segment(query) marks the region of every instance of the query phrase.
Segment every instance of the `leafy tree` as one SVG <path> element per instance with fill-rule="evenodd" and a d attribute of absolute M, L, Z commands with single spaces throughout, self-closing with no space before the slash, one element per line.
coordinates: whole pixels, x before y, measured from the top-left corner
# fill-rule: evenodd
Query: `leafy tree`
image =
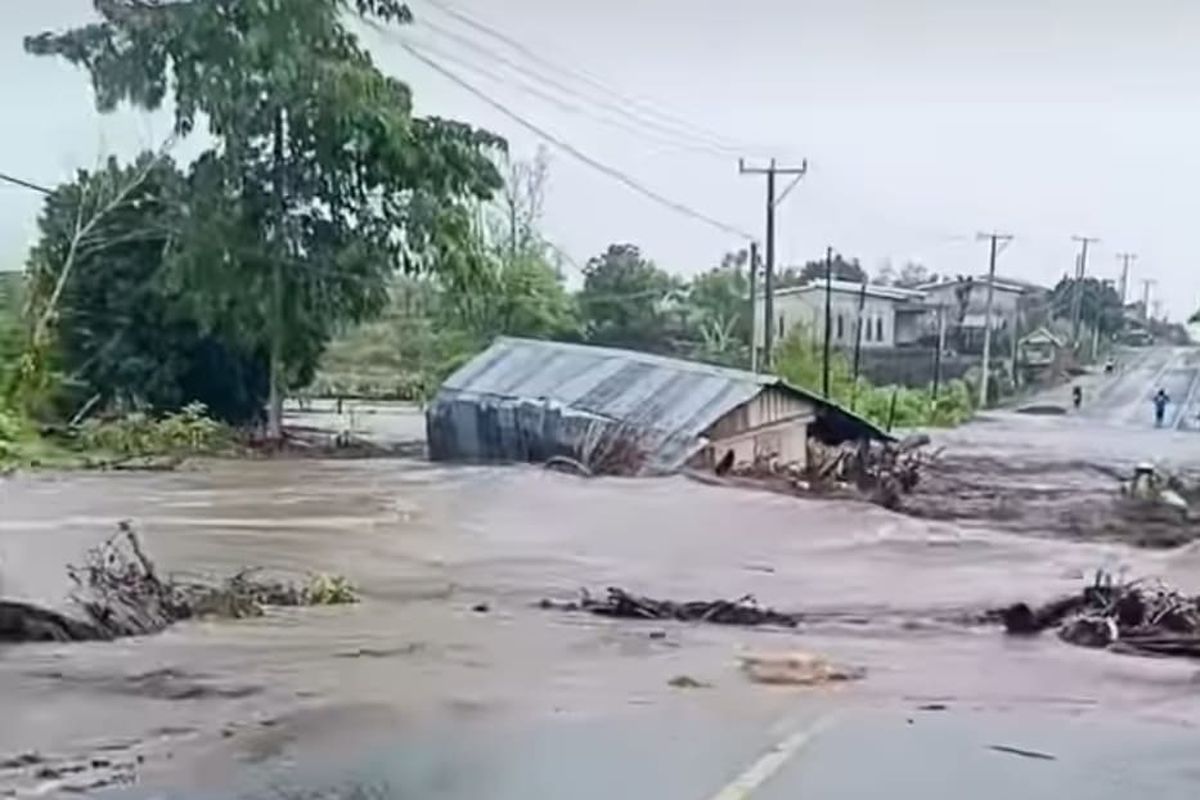
<path fill-rule="evenodd" d="M 696 276 L 690 283 L 687 294 L 687 305 L 690 310 L 689 326 L 694 329 L 693 336 L 699 338 L 699 347 L 695 355 L 701 359 L 733 366 L 746 366 L 751 333 L 750 327 L 748 254 L 746 249 L 724 255 L 722 265 Z"/>
<path fill-rule="evenodd" d="M 350 11 L 372 24 L 409 22 L 412 14 L 399 0 L 95 0 L 102 21 L 62 33 L 43 33 L 26 39 L 26 49 L 37 54 L 57 55 L 90 71 L 99 109 L 108 112 L 124 101 L 153 110 L 171 93 L 177 134 L 185 137 L 203 120 L 215 142 L 194 164 L 175 278 L 210 327 L 239 330 L 241 350 L 265 349 L 270 361 L 269 436 L 279 437 L 284 385 L 302 385 L 310 376 L 322 348 L 339 325 L 375 315 L 386 305 L 389 275 L 394 268 L 471 271 L 479 254 L 470 246 L 471 198 L 486 199 L 501 185 L 488 153 L 503 144 L 492 135 L 452 121 L 413 117 L 408 86 L 379 72 L 348 26 Z"/>
<path fill-rule="evenodd" d="M 884 285 L 890 285 L 902 288 L 913 288 L 939 280 L 938 274 L 930 271 L 925 265 L 912 261 L 906 262 L 897 272 L 890 261 L 883 265 L 876 277 L 875 282 Z"/>
<path fill-rule="evenodd" d="M 826 265 L 824 260 L 807 261 L 800 269 L 790 267 L 780 272 L 774 283 L 778 289 L 826 280 Z M 839 254 L 835 254 L 830 265 L 830 272 L 834 280 L 861 283 L 869 279 L 858 258 L 847 261 Z"/>
<path fill-rule="evenodd" d="M 671 335 L 673 328 L 668 302 L 677 299 L 681 287 L 677 280 L 644 257 L 636 246 L 631 244 L 613 244 L 602 254 L 591 259 L 586 265 L 584 286 L 577 298 L 586 338 L 595 343 L 664 353 L 672 351 Z"/>
<path fill-rule="evenodd" d="M 1049 296 L 1049 304 L 1056 317 L 1069 320 L 1073 318 L 1076 287 L 1080 286 L 1080 320 L 1090 328 L 1099 328 L 1100 334 L 1106 336 L 1119 332 L 1124 326 L 1123 306 L 1120 296 L 1110 283 L 1093 277 L 1084 277 L 1082 284 L 1078 284 L 1076 279 L 1064 276 L 1054 288 Z"/>
<path fill-rule="evenodd" d="M 29 306 L 36 321 L 48 308 L 56 323 L 50 366 L 62 377 L 53 395 L 42 399 L 68 413 L 97 402 L 164 410 L 181 408 L 193 400 L 203 402 L 215 416 L 238 423 L 259 416 L 268 378 L 265 352 L 238 348 L 235 337 L 202 325 L 172 286 L 167 266 L 173 239 L 178 233 L 186 179 L 171 162 L 148 152 L 135 164 L 122 166 L 112 159 L 98 172 L 80 172 L 74 182 L 63 185 L 48 197 L 39 220 L 40 239 L 28 257 Z M 129 187 L 121 203 L 112 206 L 82 241 L 76 240 L 77 222 L 118 187 Z M 68 265 L 71 269 L 70 280 L 63 280 Z M 73 259 L 65 256 L 74 247 Z"/>
<path fill-rule="evenodd" d="M 482 256 L 475 271 L 448 274 L 443 281 L 447 290 L 441 305 L 455 317 L 454 321 L 485 342 L 495 335 L 510 335 L 536 338 L 575 338 L 578 334 L 578 322 L 574 302 L 566 290 L 560 269 L 551 261 L 551 249 L 539 231 L 548 171 L 548 157 L 543 147 L 530 162 L 504 158 L 504 188 L 487 210 L 485 230 L 476 231 Z"/>

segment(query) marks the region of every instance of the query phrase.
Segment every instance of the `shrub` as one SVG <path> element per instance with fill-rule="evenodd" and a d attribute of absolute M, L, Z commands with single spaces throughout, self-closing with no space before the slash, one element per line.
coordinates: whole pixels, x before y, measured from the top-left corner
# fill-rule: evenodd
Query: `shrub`
<path fill-rule="evenodd" d="M 131 413 L 114 420 L 88 420 L 79 428 L 78 443 L 85 449 L 135 456 L 164 454 L 215 453 L 226 449 L 232 444 L 232 435 L 227 427 L 208 416 L 206 407 L 201 403 L 190 403 L 178 412 L 169 413 L 157 419 L 140 412 Z"/>

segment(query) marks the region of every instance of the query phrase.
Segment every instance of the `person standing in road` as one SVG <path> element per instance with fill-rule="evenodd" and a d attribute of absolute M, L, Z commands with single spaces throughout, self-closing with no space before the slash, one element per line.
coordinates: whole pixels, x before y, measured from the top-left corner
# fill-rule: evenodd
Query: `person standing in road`
<path fill-rule="evenodd" d="M 1155 427 L 1162 427 L 1166 405 L 1169 403 L 1170 399 L 1166 392 L 1160 387 L 1152 400 L 1154 404 L 1155 414 Z"/>

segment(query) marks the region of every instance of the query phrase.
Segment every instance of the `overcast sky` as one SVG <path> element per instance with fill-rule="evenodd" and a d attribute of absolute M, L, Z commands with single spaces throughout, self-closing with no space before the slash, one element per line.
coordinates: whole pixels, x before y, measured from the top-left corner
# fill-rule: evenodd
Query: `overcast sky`
<path fill-rule="evenodd" d="M 741 0 L 443 0 L 565 69 L 553 70 L 456 19 L 425 0 L 413 0 L 418 23 L 402 35 L 510 111 L 663 195 L 756 237 L 763 231 L 764 180 L 737 174 L 739 147 L 758 164 L 772 153 L 788 165 L 807 157 L 810 172 L 778 210 L 779 263 L 817 258 L 828 244 L 874 271 L 884 261 L 919 260 L 938 272 L 965 273 L 986 269 L 986 245 L 975 241 L 977 231 L 997 229 L 1017 237 L 1000 258 L 1000 273 L 1051 284 L 1073 265 L 1076 233 L 1102 238 L 1089 254 L 1089 273 L 1115 277 L 1118 251 L 1137 251 L 1130 299 L 1144 278 L 1154 278 L 1166 312 L 1181 318 L 1200 305 L 1200 277 L 1192 238 L 1200 203 L 1200 4 L 1189 0 Z M 126 155 L 160 140 L 169 130 L 165 118 L 129 113 L 102 119 L 92 109 L 88 78 L 64 64 L 23 54 L 25 33 L 89 20 L 91 0 L 2 0 L 0 170 L 51 185 L 108 152 Z M 581 263 L 611 242 L 633 242 L 668 270 L 690 274 L 718 263 L 722 252 L 742 246 L 738 236 L 661 206 L 563 152 L 553 152 L 544 228 L 548 237 Z M 412 84 L 418 112 L 460 118 L 502 133 L 517 155 L 530 156 L 539 139 L 519 124 L 402 51 L 394 40 L 369 35 L 380 66 Z M 0 184 L 0 267 L 18 268 L 35 230 L 38 195 Z M 580 71 L 636 103 L 617 116 L 613 96 L 572 76 Z M 517 73 L 495 56 L 519 63 Z"/>

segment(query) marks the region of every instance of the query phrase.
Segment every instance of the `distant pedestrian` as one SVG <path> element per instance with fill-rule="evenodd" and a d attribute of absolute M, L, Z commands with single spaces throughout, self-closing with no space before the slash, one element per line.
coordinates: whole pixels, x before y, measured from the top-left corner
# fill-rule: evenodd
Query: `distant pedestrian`
<path fill-rule="evenodd" d="M 1163 423 L 1165 413 L 1165 409 L 1170 400 L 1166 392 L 1161 388 L 1159 388 L 1152 401 L 1154 405 L 1155 412 L 1155 427 L 1161 427 Z"/>
<path fill-rule="evenodd" d="M 1082 387 L 1075 385 L 1072 390 L 1073 404 L 1076 410 L 1080 409 L 1082 402 Z"/>

